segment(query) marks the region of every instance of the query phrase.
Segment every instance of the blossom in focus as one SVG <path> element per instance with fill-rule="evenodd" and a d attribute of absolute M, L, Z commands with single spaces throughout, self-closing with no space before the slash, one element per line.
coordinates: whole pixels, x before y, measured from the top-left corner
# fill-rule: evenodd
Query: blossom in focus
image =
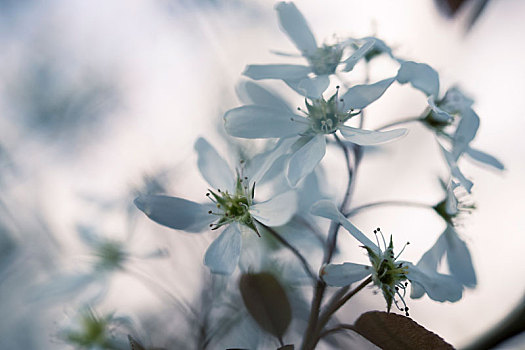
<path fill-rule="evenodd" d="M 389 311 L 393 302 L 397 305 L 396 295 L 401 301 L 404 307 L 397 307 L 402 311 L 408 311 L 404 299 L 405 289 L 407 285 L 407 280 L 411 282 L 412 289 L 416 288 L 424 290 L 431 299 L 442 302 L 447 301 L 456 302 L 462 297 L 463 286 L 452 277 L 435 271 L 425 270 L 409 262 L 396 260 L 400 254 L 394 256 L 392 237 L 387 245 L 383 238 L 384 247 L 382 249 L 378 239 L 377 244 L 372 241 L 346 218 L 335 206 L 331 201 L 323 200 L 315 204 L 312 208 L 312 214 L 332 220 L 341 225 L 364 246 L 368 253 L 371 265 L 365 265 L 353 263 L 333 264 L 328 264 L 322 267 L 320 274 L 327 284 L 335 286 L 345 286 L 371 275 L 373 283 L 381 289 L 387 303 L 387 307 Z M 381 234 L 379 229 L 374 232 Z"/>
<path fill-rule="evenodd" d="M 160 224 L 178 230 L 194 233 L 203 232 L 207 227 L 213 230 L 224 228 L 219 237 L 212 242 L 205 254 L 204 262 L 210 269 L 212 273 L 231 275 L 237 265 L 241 251 L 242 241 L 242 233 L 259 235 L 257 225 L 276 226 L 285 225 L 296 212 L 297 200 L 295 191 L 288 191 L 275 196 L 267 201 L 258 203 L 254 200 L 255 190 L 255 182 L 250 182 L 249 178 L 243 175 L 243 170 L 233 173 L 228 164 L 205 139 L 201 138 L 196 141 L 195 148 L 198 154 L 198 166 L 202 175 L 214 190 L 210 190 L 206 193 L 210 203 L 198 203 L 181 198 L 158 195 L 141 195 L 134 200 L 135 205 L 151 219 Z"/>
<path fill-rule="evenodd" d="M 391 51 L 383 41 L 370 37 L 359 39 L 347 39 L 333 45 L 325 44 L 319 46 L 306 20 L 293 3 L 279 2 L 275 7 L 281 29 L 290 39 L 300 52 L 300 56 L 305 58 L 309 65 L 286 64 L 248 65 L 243 74 L 255 80 L 266 79 L 281 79 L 300 94 L 309 98 L 316 98 L 328 88 L 330 81 L 329 76 L 336 73 L 339 66 L 344 66 L 341 71 L 350 72 L 361 59 L 370 57 L 368 53 L 375 55 L 384 52 L 391 55 Z M 356 49 L 349 56 L 348 51 L 352 49 Z M 286 56 L 295 56 L 287 54 L 277 53 Z"/>
<path fill-rule="evenodd" d="M 326 149 L 326 136 L 339 131 L 346 140 L 359 145 L 375 145 L 399 138 L 407 134 L 407 129 L 396 129 L 383 132 L 356 128 L 344 124 L 358 114 L 353 110 L 362 109 L 382 96 L 388 87 L 394 82 L 395 78 L 389 78 L 370 85 L 358 85 L 351 88 L 343 95 L 339 97 L 339 89 L 329 99 L 325 99 L 321 96 L 312 100 L 305 99 L 306 110 L 299 109 L 303 115 L 293 112 L 286 102 L 276 95 L 269 93 L 260 86 L 257 90 L 252 88 L 252 100 L 255 104 L 241 106 L 228 111 L 224 117 L 226 131 L 232 136 L 251 139 L 258 138 L 280 138 L 279 142 L 274 150 L 275 158 L 289 152 L 286 175 L 291 185 L 295 186 L 300 180 L 313 171 L 324 156 Z"/>

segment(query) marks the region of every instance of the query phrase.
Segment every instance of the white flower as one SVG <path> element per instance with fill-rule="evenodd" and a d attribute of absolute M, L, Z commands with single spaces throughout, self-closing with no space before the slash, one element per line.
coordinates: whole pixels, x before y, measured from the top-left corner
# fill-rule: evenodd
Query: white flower
<path fill-rule="evenodd" d="M 240 172 L 234 173 L 226 162 L 206 140 L 199 138 L 194 146 L 198 154 L 198 166 L 202 175 L 214 190 L 209 190 L 207 195 L 211 203 L 202 204 L 180 198 L 157 195 L 142 195 L 135 199 L 135 205 L 151 219 L 160 224 L 175 229 L 195 233 L 203 232 L 208 226 L 213 230 L 224 227 L 224 231 L 210 245 L 205 255 L 204 262 L 210 269 L 212 273 L 225 274 L 231 274 L 237 265 L 241 251 L 242 242 L 241 233 L 250 231 L 255 234 L 259 234 L 256 225 L 260 223 L 267 226 L 280 226 L 289 221 L 296 211 L 297 203 L 295 191 L 288 191 L 280 194 L 264 202 L 258 203 L 254 202 L 255 182 L 250 183 L 249 179 Z"/>
<path fill-rule="evenodd" d="M 462 297 L 462 285 L 450 276 L 441 274 L 434 271 L 426 270 L 405 261 L 398 261 L 399 254 L 394 256 L 392 238 L 387 246 L 383 240 L 384 246 L 381 250 L 379 241 L 375 244 L 343 215 L 339 211 L 331 201 L 324 200 L 319 202 L 312 207 L 312 213 L 331 220 L 340 224 L 355 238 L 362 244 L 368 253 L 371 265 L 365 265 L 352 263 L 334 264 L 325 265 L 321 270 L 321 276 L 327 284 L 335 286 L 345 286 L 358 281 L 370 275 L 375 285 L 381 289 L 387 303 L 387 309 L 390 310 L 392 302 L 396 303 L 396 294 L 403 303 L 402 311 L 408 311 L 403 296 L 407 284 L 407 280 L 411 282 L 413 288 L 423 289 L 431 299 L 442 302 L 447 301 L 455 302 Z M 378 228 L 374 233 L 380 233 Z"/>
<path fill-rule="evenodd" d="M 283 64 L 248 65 L 243 74 L 255 80 L 264 79 L 280 79 L 287 83 L 290 87 L 306 97 L 317 98 L 330 84 L 329 76 L 335 73 L 340 65 L 344 65 L 342 71 L 347 72 L 351 71 L 357 63 L 370 52 L 378 53 L 383 52 L 392 53 L 385 43 L 372 37 L 361 39 L 348 39 L 333 45 L 324 44 L 319 46 L 304 17 L 293 3 L 279 2 L 275 7 L 281 28 L 294 44 L 307 61 L 309 65 Z M 351 48 L 356 48 L 350 56 L 346 55 L 346 51 Z M 288 53 L 283 55 L 290 56 Z"/>
<path fill-rule="evenodd" d="M 339 131 L 346 140 L 359 145 L 373 145 L 386 142 L 403 136 L 407 133 L 407 129 L 397 129 L 383 132 L 361 129 L 344 125 L 349 119 L 360 113 L 354 113 L 354 109 L 362 109 L 379 98 L 396 78 L 389 78 L 370 85 L 358 85 L 349 89 L 343 96 L 339 96 L 338 91 L 327 100 L 321 97 L 309 101 L 305 99 L 306 111 L 302 111 L 304 115 L 295 114 L 283 100 L 260 87 L 256 89 L 252 88 L 247 93 L 256 104 L 242 106 L 228 111 L 224 117 L 226 131 L 232 136 L 244 138 L 281 138 L 275 149 L 276 158 L 286 153 L 290 153 L 286 173 L 290 183 L 293 187 L 305 176 L 313 171 L 324 155 L 326 150 L 326 136 Z"/>
<path fill-rule="evenodd" d="M 439 75 L 430 65 L 408 61 L 401 61 L 401 65 L 396 78 L 398 82 L 402 84 L 409 83 L 415 88 L 425 93 L 430 110 L 422 118 L 423 123 L 435 131 L 437 136 L 441 136 L 450 146 L 448 150 L 439 142 L 443 153 L 452 174 L 469 193 L 473 185 L 462 173 L 457 164 L 460 157 L 464 154 L 475 160 L 501 170 L 504 168 L 503 164 L 493 156 L 479 150 L 473 149 L 470 145 L 478 130 L 480 122 L 479 117 L 472 108 L 473 100 L 467 97 L 456 87 L 450 88 L 440 100 L 439 97 Z M 458 118 L 459 122 L 453 124 Z"/>
<path fill-rule="evenodd" d="M 158 249 L 144 253 L 133 252 L 128 248 L 131 242 L 129 240 L 121 241 L 110 239 L 101 235 L 92 227 L 77 225 L 77 232 L 80 238 L 89 250 L 92 260 L 89 267 L 84 270 L 73 273 L 60 273 L 35 289 L 34 299 L 39 300 L 49 300 L 69 298 L 77 298 L 89 303 L 94 303 L 101 299 L 106 293 L 109 287 L 111 276 L 118 271 L 122 271 L 126 269 L 126 263 L 132 258 L 146 259 L 163 257 L 167 255 L 166 251 L 162 249 Z"/>
<path fill-rule="evenodd" d="M 470 253 L 466 243 L 459 236 L 455 228 L 456 221 L 462 213 L 469 213 L 476 208 L 474 204 L 470 203 L 465 195 L 458 199 L 454 191 L 458 189 L 458 185 L 453 182 L 446 188 L 447 192 L 445 199 L 436 205 L 434 209 L 445 221 L 447 225 L 444 231 L 439 237 L 435 243 L 422 257 L 416 266 L 427 271 L 437 271 L 438 267 L 444 256 L 446 256 L 446 261 L 451 275 L 459 282 L 467 287 L 472 288 L 476 286 L 477 280 Z M 423 296 L 425 291 L 417 287 L 412 289 L 411 297 L 416 298 Z"/>
<path fill-rule="evenodd" d="M 84 307 L 60 330 L 58 336 L 76 349 L 91 350 L 123 350 L 129 348 L 126 340 L 124 334 L 131 332 L 131 320 L 126 317 L 115 317 L 112 313 L 102 316 L 98 316 L 90 307 Z"/>

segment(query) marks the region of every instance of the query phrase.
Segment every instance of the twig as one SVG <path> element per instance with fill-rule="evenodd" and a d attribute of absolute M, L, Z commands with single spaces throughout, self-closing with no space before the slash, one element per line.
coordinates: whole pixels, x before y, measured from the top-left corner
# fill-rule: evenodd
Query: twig
<path fill-rule="evenodd" d="M 349 217 L 354 215 L 363 210 L 374 207 L 385 206 L 404 206 L 411 207 L 429 209 L 434 208 L 428 204 L 415 202 L 396 200 L 390 200 L 388 201 L 378 201 L 355 207 L 346 213 L 343 213 L 344 216 Z"/>
<path fill-rule="evenodd" d="M 301 262 L 306 273 L 310 276 L 313 281 L 317 280 L 317 276 L 313 272 L 310 266 L 302 254 L 293 246 L 277 232 L 272 228 L 261 223 L 260 223 L 268 232 L 282 244 L 290 250 Z"/>

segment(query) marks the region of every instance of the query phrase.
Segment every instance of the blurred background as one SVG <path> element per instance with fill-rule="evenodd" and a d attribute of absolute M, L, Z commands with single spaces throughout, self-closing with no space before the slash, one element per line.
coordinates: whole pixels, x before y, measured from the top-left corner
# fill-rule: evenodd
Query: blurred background
<path fill-rule="evenodd" d="M 0 310 L 4 316 L 0 321 L 0 349 L 69 349 L 59 332 L 75 323 L 79 294 L 90 293 L 94 301 L 105 295 L 96 309 L 128 316 L 119 326 L 128 327 L 160 346 L 185 341 L 192 324 L 183 322 L 186 304 L 205 310 L 210 276 L 202 264 L 202 254 L 216 235 L 179 233 L 151 223 L 131 203 L 137 193 L 164 193 L 200 201 L 208 187 L 197 171 L 193 143 L 200 135 L 209 139 L 224 155 L 231 146 L 222 129 L 222 113 L 239 104 L 234 89 L 246 64 L 281 62 L 269 50 L 296 51 L 279 29 L 271 0 L 202 0 L 26 1 L 0 0 Z M 463 299 L 455 304 L 441 304 L 424 299 L 409 302 L 413 319 L 457 347 L 467 346 L 494 327 L 521 303 L 525 289 L 523 198 L 525 194 L 524 130 L 525 92 L 525 2 L 511 0 L 465 1 L 460 7 L 456 1 L 403 1 L 297 0 L 296 5 L 306 17 L 319 42 L 338 38 L 376 35 L 390 45 L 400 57 L 430 64 L 439 72 L 443 90 L 458 84 L 475 102 L 481 124 L 474 146 L 499 158 L 507 168 L 502 173 L 465 163 L 461 169 L 475 182 L 472 197 L 478 209 L 461 222 L 460 231 L 470 248 L 478 275 L 478 288 L 466 291 Z M 379 200 L 404 199 L 435 204 L 441 199 L 438 177 L 447 171 L 434 140 L 423 126 L 412 124 L 409 136 L 372 154 L 359 171 L 353 205 Z M 402 258 L 417 261 L 445 228 L 431 211 L 402 208 L 382 208 L 364 212 L 353 219 L 367 233 L 377 226 L 400 242 L 412 241 Z M 396 85 L 369 109 L 366 127 L 373 128 L 393 120 L 419 114 L 427 102 L 418 93 Z M 93 257 L 84 229 L 125 244 L 131 255 L 126 272 L 99 277 L 91 269 Z M 384 310 L 384 300 L 367 289 L 342 310 L 340 318 L 352 323 L 361 313 L 373 309 Z M 346 180 L 337 152 L 331 152 L 322 164 L 340 176 L 325 189 L 337 195 Z M 342 252 L 334 262 L 346 261 L 351 254 L 366 259 L 349 237 L 341 235 Z M 371 67 L 373 81 L 395 73 L 395 68 L 380 60 Z M 288 95 L 292 106 L 303 104 L 299 95 Z M 273 87 L 285 91 L 277 82 Z"/>

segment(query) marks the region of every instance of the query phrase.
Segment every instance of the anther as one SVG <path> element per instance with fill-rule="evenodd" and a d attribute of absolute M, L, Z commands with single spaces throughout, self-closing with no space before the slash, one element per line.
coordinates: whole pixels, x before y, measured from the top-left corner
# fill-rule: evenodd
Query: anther
<path fill-rule="evenodd" d="M 220 193 L 222 191 L 219 189 L 216 190 Z"/>
<path fill-rule="evenodd" d="M 206 197 L 207 195 L 209 198 L 210 194 L 211 193 L 206 193 Z"/>
<path fill-rule="evenodd" d="M 208 214 L 212 214 L 212 211 L 210 210 L 209 209 Z"/>

